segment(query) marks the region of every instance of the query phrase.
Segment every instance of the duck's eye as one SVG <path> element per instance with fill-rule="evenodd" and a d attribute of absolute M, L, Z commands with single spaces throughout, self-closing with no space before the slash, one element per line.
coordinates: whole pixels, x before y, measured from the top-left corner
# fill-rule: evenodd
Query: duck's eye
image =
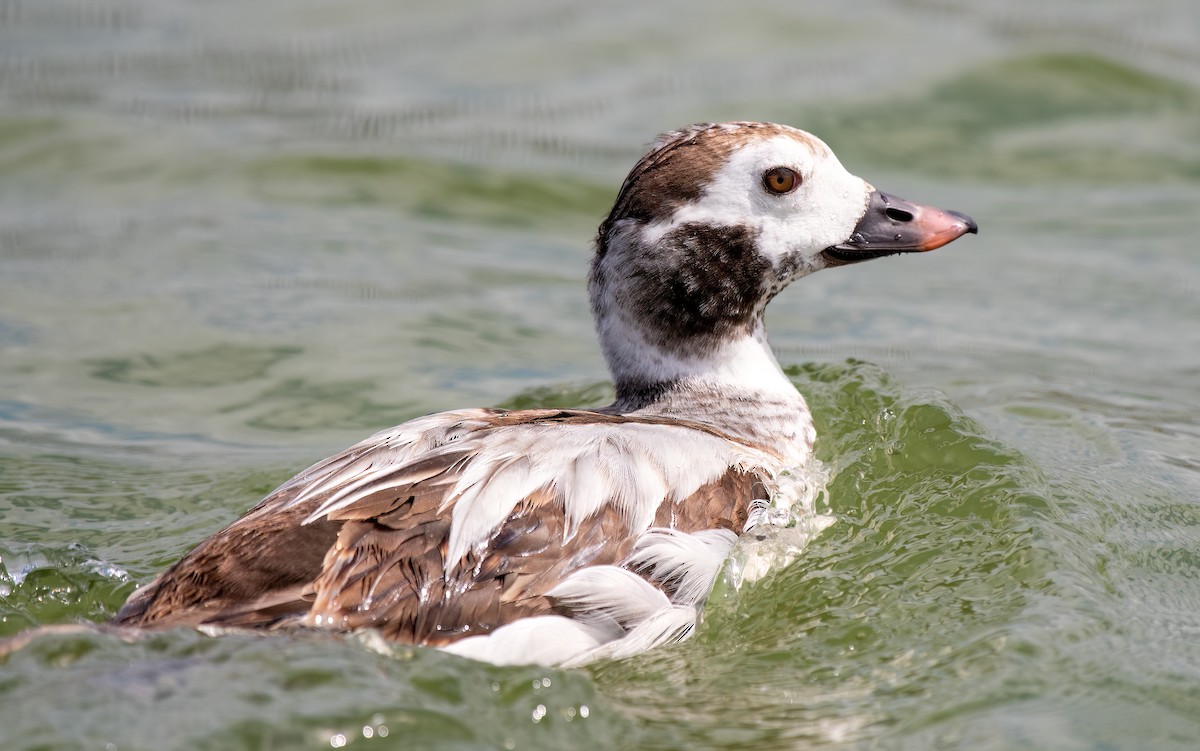
<path fill-rule="evenodd" d="M 765 188 L 772 193 L 779 195 L 786 194 L 796 189 L 801 183 L 801 177 L 793 170 L 786 167 L 776 167 L 765 172 L 762 179 Z"/>

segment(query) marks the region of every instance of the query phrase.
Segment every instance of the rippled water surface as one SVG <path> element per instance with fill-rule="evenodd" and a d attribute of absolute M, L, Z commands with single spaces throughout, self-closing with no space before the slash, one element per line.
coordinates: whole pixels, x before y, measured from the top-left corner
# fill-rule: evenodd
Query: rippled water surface
<path fill-rule="evenodd" d="M 834 523 L 796 563 L 734 596 L 719 592 L 694 640 L 632 659 L 572 671 L 491 667 L 420 649 L 383 654 L 354 639 L 222 637 L 173 630 L 133 644 L 103 634 L 46 636 L 0 661 L 0 746 L 6 748 L 715 748 L 1194 749 L 1200 746 L 1200 280 L 1196 220 L 1200 196 L 1200 11 L 1191 0 L 1116 2 L 589 3 L 0 0 L 0 637 L 37 625 L 106 620 L 132 590 L 300 468 L 376 430 L 434 410 L 473 405 L 596 405 L 610 395 L 583 294 L 589 243 L 626 170 L 656 132 L 703 119 L 774 119 L 818 132 L 851 170 L 890 192 L 972 213 L 983 232 L 937 252 L 830 271 L 802 280 L 773 303 L 767 320 L 778 355 L 815 410 Z"/>

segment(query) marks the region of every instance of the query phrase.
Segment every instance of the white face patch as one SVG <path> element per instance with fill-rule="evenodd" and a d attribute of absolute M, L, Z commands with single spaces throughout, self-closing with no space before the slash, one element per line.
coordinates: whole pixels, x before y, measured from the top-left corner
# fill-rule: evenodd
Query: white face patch
<path fill-rule="evenodd" d="M 816 137 L 797 131 L 795 135 L 785 133 L 763 138 L 751 138 L 733 150 L 725 164 L 713 175 L 700 200 L 684 204 L 666 220 L 649 224 L 642 231 L 641 240 L 651 247 L 668 232 L 681 225 L 695 223 L 717 226 L 746 226 L 758 230 L 758 250 L 778 268 L 788 265 L 795 267 L 794 277 L 825 267 L 820 251 L 848 240 L 866 210 L 873 187 L 847 171 L 828 147 Z M 787 167 L 801 176 L 801 184 L 792 192 L 782 195 L 773 194 L 763 186 L 763 174 L 776 167 Z"/>

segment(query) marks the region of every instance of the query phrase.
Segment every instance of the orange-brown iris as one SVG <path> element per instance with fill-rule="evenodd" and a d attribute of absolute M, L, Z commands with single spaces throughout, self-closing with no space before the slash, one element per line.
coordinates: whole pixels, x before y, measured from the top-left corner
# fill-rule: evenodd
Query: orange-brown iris
<path fill-rule="evenodd" d="M 777 167 L 769 170 L 763 175 L 763 183 L 767 190 L 778 195 L 786 194 L 794 190 L 801 182 L 800 176 L 792 169 L 785 167 Z"/>

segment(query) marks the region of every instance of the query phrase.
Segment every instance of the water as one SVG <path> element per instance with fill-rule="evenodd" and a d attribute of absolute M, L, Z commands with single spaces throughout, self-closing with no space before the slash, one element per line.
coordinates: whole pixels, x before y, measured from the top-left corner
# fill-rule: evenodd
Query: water
<path fill-rule="evenodd" d="M 355 639 L 162 634 L 132 645 L 102 634 L 45 637 L 0 664 L 0 744 L 7 748 L 750 748 L 1192 749 L 1200 744 L 1200 298 L 1195 216 L 1200 197 L 1200 12 L 1188 1 L 1066 3 L 554 3 L 219 2 L 0 2 L 0 636 L 34 625 L 106 620 L 131 591 L 298 469 L 381 428 L 436 409 L 476 405 L 595 405 L 609 396 L 583 293 L 588 245 L 625 172 L 656 132 L 703 119 L 773 119 L 825 137 L 849 168 L 891 193 L 971 213 L 982 233 L 926 256 L 888 259 L 805 278 L 773 303 L 767 322 L 781 360 L 815 409 L 835 520 L 795 564 L 729 598 L 719 592 L 696 639 L 652 654 L 575 671 L 488 667 L 422 649 L 382 654 Z"/>

